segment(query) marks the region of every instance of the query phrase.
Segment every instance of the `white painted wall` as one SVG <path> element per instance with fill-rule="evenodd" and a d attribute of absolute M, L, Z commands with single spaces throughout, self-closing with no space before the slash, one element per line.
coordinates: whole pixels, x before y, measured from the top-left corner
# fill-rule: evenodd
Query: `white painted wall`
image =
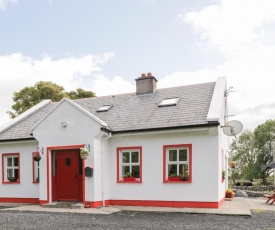
<path fill-rule="evenodd" d="M 219 168 L 219 173 L 221 178 L 223 168 L 226 172 L 226 178 L 224 182 L 222 183 L 220 179 L 219 182 L 219 190 L 218 188 L 219 198 L 222 199 L 225 195 L 225 191 L 228 185 L 228 181 L 227 177 L 228 171 L 228 163 L 227 161 L 228 157 L 229 141 L 229 137 L 224 134 L 223 131 L 222 127 L 219 127 L 218 133 L 219 139 L 219 159 L 220 157 L 219 163 L 220 161 Z M 226 123 L 228 119 L 227 115 L 227 105 L 226 101 L 227 99 L 225 96 L 223 100 L 222 108 L 219 121 L 220 121 L 220 126 L 224 126 Z M 226 89 L 226 84 L 224 89 L 225 91 Z M 224 154 L 224 158 L 222 158 L 223 156 Z"/>
<path fill-rule="evenodd" d="M 110 176 L 109 178 L 110 173 L 114 173 L 114 172 L 110 170 L 110 168 L 109 164 L 116 164 L 116 162 L 110 161 L 110 154 L 109 141 L 111 137 L 103 137 L 102 142 L 102 147 L 103 145 L 102 152 L 102 179 L 101 177 L 102 183 L 102 200 L 109 200 L 110 198 Z"/>
<path fill-rule="evenodd" d="M 16 143 L 12 142 L 8 143 L 0 143 L 0 151 L 1 155 L 5 153 L 20 153 L 20 184 L 1 184 L 1 198 L 39 198 L 39 184 L 33 183 L 33 172 L 32 163 L 33 165 L 32 152 L 36 152 L 36 147 L 39 144 L 35 141 L 30 142 L 24 142 Z M 0 172 L 2 177 L 2 163 L 0 165 Z M 1 157 L 1 162 L 3 161 Z"/>
<path fill-rule="evenodd" d="M 209 136 L 207 131 L 201 132 L 175 133 L 165 134 L 130 136 L 114 136 L 109 139 L 109 169 L 110 199 L 127 200 L 155 200 L 178 201 L 186 201 L 219 202 L 218 187 L 218 183 L 217 174 L 219 170 L 219 151 L 218 136 Z M 177 184 L 167 183 L 163 183 L 163 145 L 172 145 L 175 144 L 192 144 L 192 183 L 181 183 Z M 143 173 L 143 182 L 139 184 L 116 183 L 116 147 L 126 147 L 128 146 L 142 146 L 143 158 L 143 163 L 142 167 Z"/>
<path fill-rule="evenodd" d="M 100 147 L 100 142 L 94 138 L 99 135 L 101 125 L 74 106 L 66 101 L 62 101 L 64 102 L 59 106 L 36 127 L 33 132 L 33 136 L 38 140 L 40 149 L 44 148 L 45 152 L 47 147 L 60 146 L 69 146 L 74 145 L 89 144 L 91 150 L 88 158 L 85 162 L 86 166 L 95 166 L 95 161 L 98 161 L 98 156 L 101 152 Z M 86 190 L 85 192 L 86 196 L 85 200 L 94 201 L 95 197 L 98 198 L 98 190 L 95 194 L 95 188 L 97 188 L 94 183 L 94 178 L 100 174 L 98 168 L 94 167 L 94 176 L 91 178 L 85 178 L 86 182 Z M 46 154 L 44 154 L 40 162 L 41 167 L 40 190 L 40 200 L 47 200 L 46 162 Z M 68 122 L 65 128 L 60 124 L 64 121 Z M 50 184 L 50 192 L 51 190 L 51 180 L 49 180 Z M 51 191 L 50 193 L 50 202 L 51 200 Z"/>
<path fill-rule="evenodd" d="M 93 150 L 93 157 L 91 162 L 91 158 L 87 163 L 87 166 L 92 166 L 94 169 L 93 173 L 93 177 L 86 177 L 86 201 L 100 201 L 101 199 L 102 184 L 100 183 L 102 182 L 101 177 L 101 171 L 102 173 L 101 166 L 101 139 L 94 139 Z"/>

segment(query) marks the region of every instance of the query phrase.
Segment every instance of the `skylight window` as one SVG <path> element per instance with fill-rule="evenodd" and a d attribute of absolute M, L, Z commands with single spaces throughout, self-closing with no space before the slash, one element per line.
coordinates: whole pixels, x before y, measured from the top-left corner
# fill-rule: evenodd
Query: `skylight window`
<path fill-rule="evenodd" d="M 105 105 L 101 107 L 96 111 L 99 112 L 104 112 L 109 110 L 112 106 L 113 105 Z"/>
<path fill-rule="evenodd" d="M 169 106 L 176 105 L 178 102 L 179 98 L 168 98 L 163 100 L 159 103 L 159 107 Z"/>

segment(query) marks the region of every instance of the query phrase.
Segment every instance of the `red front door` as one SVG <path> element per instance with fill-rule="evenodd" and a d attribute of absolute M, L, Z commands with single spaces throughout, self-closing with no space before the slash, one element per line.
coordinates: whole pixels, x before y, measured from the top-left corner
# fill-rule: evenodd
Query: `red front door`
<path fill-rule="evenodd" d="M 59 150 L 53 153 L 52 158 L 53 156 L 53 175 L 52 179 L 53 191 L 53 201 L 57 200 L 58 201 L 66 200 L 67 201 L 81 201 L 81 180 L 82 176 L 81 175 L 82 169 L 81 161 L 79 157 L 79 149 L 72 149 L 70 150 Z"/>

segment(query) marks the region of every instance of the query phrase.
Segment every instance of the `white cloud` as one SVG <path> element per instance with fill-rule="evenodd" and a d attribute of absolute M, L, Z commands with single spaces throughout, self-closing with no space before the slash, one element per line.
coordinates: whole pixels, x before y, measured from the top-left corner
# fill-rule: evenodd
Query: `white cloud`
<path fill-rule="evenodd" d="M 237 58 L 227 60 L 226 62 L 215 69 L 204 69 L 192 72 L 177 72 L 159 79 L 158 86 L 161 87 L 169 87 L 181 85 L 201 83 L 204 82 L 215 81 L 218 76 L 226 76 L 227 80 L 228 86 L 233 86 L 236 92 L 230 93 L 228 97 L 230 115 L 235 115 L 229 119 L 237 119 L 244 123 L 244 127 L 252 130 L 262 123 L 269 119 L 275 119 L 275 92 L 274 88 L 275 78 L 274 80 L 275 66 L 273 63 L 275 59 L 275 46 L 263 47 L 265 46 L 259 46 L 258 48 L 248 52 L 243 52 L 241 56 Z"/>
<path fill-rule="evenodd" d="M 190 12 L 185 15 L 181 15 L 179 16 L 187 22 L 191 23 L 202 38 L 210 48 L 222 51 L 224 54 L 233 55 L 240 54 L 242 51 L 257 47 L 265 33 L 263 25 L 268 22 L 275 19 L 275 0 L 222 0 L 219 4 L 208 6 L 200 11 L 196 11 Z"/>
<path fill-rule="evenodd" d="M 1 95 L 0 102 L 1 106 L 0 111 L 0 125 L 8 120 L 8 115 L 6 115 L 6 111 L 11 110 L 11 106 L 13 103 L 12 99 L 13 93 L 22 89 L 27 86 L 31 86 L 40 81 L 51 81 L 64 87 L 66 91 L 73 90 L 77 88 L 82 88 L 88 90 L 92 90 L 88 88 L 92 78 L 92 75 L 100 72 L 101 71 L 100 67 L 115 55 L 112 53 L 106 53 L 98 56 L 94 56 L 90 54 L 82 57 L 68 57 L 61 59 L 54 60 L 45 54 L 40 60 L 27 56 L 23 56 L 20 52 L 6 56 L 0 56 L 0 78 L 1 82 L 0 89 Z"/>
<path fill-rule="evenodd" d="M 131 84 L 130 82 L 125 80 L 120 76 L 116 76 L 111 80 L 110 80 L 106 77 L 102 75 L 97 74 L 92 80 L 91 83 L 91 90 L 96 93 L 97 96 L 109 95 L 126 93 L 133 92 L 135 92 L 135 85 Z"/>
<path fill-rule="evenodd" d="M 201 43 L 204 44 L 206 49 L 213 49 L 224 54 L 227 59 L 218 68 L 210 70 L 202 70 L 191 73 L 190 78 L 203 82 L 206 77 L 210 80 L 210 76 L 226 76 L 228 81 L 228 86 L 231 85 L 239 91 L 228 95 L 230 114 L 235 114 L 235 117 L 230 117 L 230 119 L 237 119 L 244 123 L 244 127 L 248 129 L 253 129 L 262 123 L 269 119 L 275 119 L 275 104 L 274 77 L 275 67 L 274 63 L 275 57 L 275 47 L 274 38 L 271 42 L 274 32 L 274 28 L 271 28 L 275 21 L 275 0 L 221 0 L 219 4 L 211 5 L 204 8 L 198 11 L 189 12 L 184 15 L 180 15 L 181 19 L 192 25 L 201 38 Z M 187 73 L 177 73 L 177 76 L 188 77 Z M 173 74 L 169 77 L 173 80 Z"/>
<path fill-rule="evenodd" d="M 7 5 L 12 4 L 14 5 L 18 3 L 18 0 L 0 0 L 0 10 L 4 10 L 7 6 Z"/>

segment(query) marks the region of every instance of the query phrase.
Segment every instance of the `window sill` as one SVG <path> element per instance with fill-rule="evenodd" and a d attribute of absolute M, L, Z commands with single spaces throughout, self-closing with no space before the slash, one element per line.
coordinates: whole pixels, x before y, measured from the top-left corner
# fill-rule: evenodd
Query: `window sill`
<path fill-rule="evenodd" d="M 182 184 L 189 183 L 193 182 L 190 180 L 184 180 L 186 181 L 181 180 L 177 181 L 173 180 L 166 180 L 162 183 L 177 183 Z"/>
<path fill-rule="evenodd" d="M 117 181 L 117 183 L 127 183 L 125 184 L 130 183 L 128 184 L 133 184 L 138 183 L 136 184 L 141 183 L 143 182 L 139 180 L 131 181 L 119 180 L 121 181 Z"/>
<path fill-rule="evenodd" d="M 137 181 L 136 177 L 126 177 L 122 180 L 126 182 L 133 181 Z"/>
<path fill-rule="evenodd" d="M 13 182 L 5 181 L 7 182 L 2 182 L 2 184 L 20 184 L 20 181 Z"/>

